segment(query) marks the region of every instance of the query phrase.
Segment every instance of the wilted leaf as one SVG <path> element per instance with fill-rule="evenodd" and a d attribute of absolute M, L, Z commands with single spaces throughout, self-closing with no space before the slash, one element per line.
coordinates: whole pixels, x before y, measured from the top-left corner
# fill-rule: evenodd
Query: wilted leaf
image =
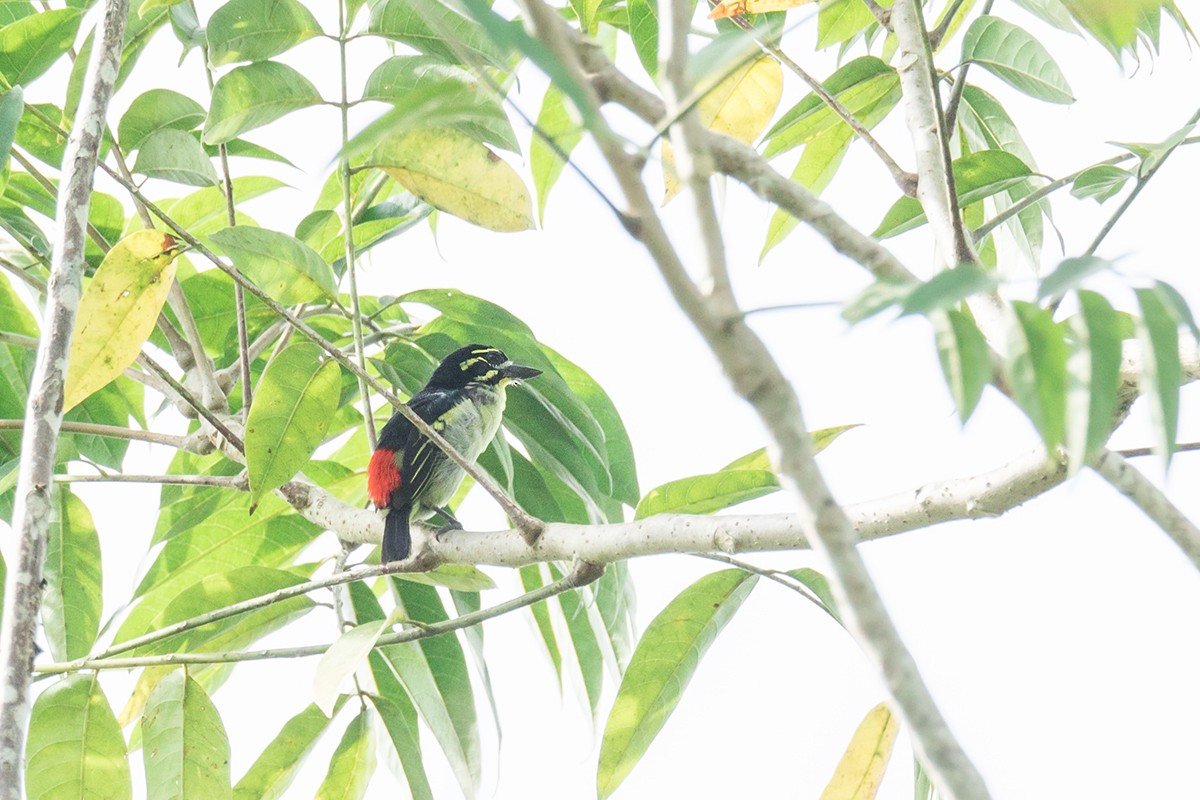
<path fill-rule="evenodd" d="M 503 232 L 527 230 L 534 227 L 531 198 L 523 181 L 513 168 L 485 146 L 455 130 L 442 128 L 411 131 L 384 141 L 377 146 L 370 161 L 403 186 L 429 204 L 482 227 Z"/>
<path fill-rule="evenodd" d="M 175 272 L 176 243 L 173 237 L 160 231 L 142 230 L 125 237 L 110 250 L 85 290 L 77 313 L 64 391 L 63 410 L 69 410 L 89 395 L 109 383 L 133 363 L 150 333 L 166 300 Z"/>
<path fill-rule="evenodd" d="M 867 714 L 854 733 L 833 775 L 822 794 L 820 800 L 874 800 L 884 775 L 900 726 L 884 703 L 880 703 Z"/>
<path fill-rule="evenodd" d="M 784 11 L 816 0 L 727 0 L 716 5 L 708 16 L 709 19 L 718 19 L 757 14 Z"/>

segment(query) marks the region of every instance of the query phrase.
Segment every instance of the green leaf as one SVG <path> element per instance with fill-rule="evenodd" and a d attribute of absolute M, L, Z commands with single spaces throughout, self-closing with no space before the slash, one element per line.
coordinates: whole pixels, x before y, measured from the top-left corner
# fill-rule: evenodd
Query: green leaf
<path fill-rule="evenodd" d="M 627 10 L 628 32 L 636 54 L 647 73 L 652 77 L 656 77 L 658 62 L 658 31 L 657 4 L 652 0 L 627 0 L 626 6 Z"/>
<path fill-rule="evenodd" d="M 741 605 L 755 584 L 756 576 L 732 568 L 705 576 L 680 593 L 650 624 L 641 639 L 621 683 L 603 734 L 597 774 L 597 789 L 601 799 L 611 795 L 634 767 L 674 710 L 705 652 Z"/>
<path fill-rule="evenodd" d="M 986 150 L 1000 150 L 1016 156 L 1030 168 L 1034 168 L 1036 163 L 1032 152 L 1024 140 L 1017 126 L 997 99 L 985 91 L 967 83 L 963 91 L 958 119 L 973 151 Z"/>
<path fill-rule="evenodd" d="M 161 630 L 183 621 L 305 582 L 305 576 L 295 572 L 256 565 L 250 565 L 206 575 L 173 595 L 168 603 L 147 627 L 147 631 Z M 265 608 L 210 623 L 172 636 L 133 651 L 140 654 L 158 654 L 176 652 L 198 652 L 212 649 L 211 642 L 239 627 L 250 629 L 264 625 L 276 611 L 286 615 L 313 608 L 316 604 L 304 595 L 271 604 Z M 258 623 L 252 622 L 255 617 L 260 618 Z"/>
<path fill-rule="evenodd" d="M 516 136 L 499 100 L 471 71 L 431 56 L 412 55 L 390 57 L 376 68 L 365 84 L 362 99 L 386 102 L 396 107 L 402 113 L 388 116 L 394 125 L 402 123 L 409 128 L 450 126 L 481 143 L 490 143 L 515 153 L 521 152 Z"/>
<path fill-rule="evenodd" d="M 1195 339 L 1200 340 L 1200 329 L 1187 302 L 1180 292 L 1171 285 L 1162 281 L 1155 281 L 1154 286 L 1164 303 L 1171 311 L 1179 322 L 1187 327 Z"/>
<path fill-rule="evenodd" d="M 1040 301 L 1054 297 L 1060 297 L 1088 277 L 1103 270 L 1113 269 L 1113 261 L 1094 256 L 1082 256 L 1065 259 L 1039 283 L 1037 298 Z"/>
<path fill-rule="evenodd" d="M 820 602 L 822 607 L 833 619 L 841 624 L 841 615 L 827 579 L 824 575 L 816 570 L 806 567 L 787 571 L 786 573 L 800 584 L 809 589 Z"/>
<path fill-rule="evenodd" d="M 1171 0 L 1125 0 L 1121 2 L 1102 2 L 1074 0 L 1061 0 L 1076 22 L 1108 49 L 1117 60 L 1127 50 L 1136 56 L 1139 42 L 1145 44 L 1152 53 L 1157 51 L 1160 17 L 1164 9 L 1178 24 L 1182 30 L 1190 32 L 1185 21 Z"/>
<path fill-rule="evenodd" d="M 997 278 L 994 272 L 971 264 L 961 264 L 953 268 L 941 271 L 928 281 L 915 288 L 905 299 L 901 305 L 902 315 L 917 314 L 924 314 L 953 307 L 974 295 L 992 290 L 997 284 Z"/>
<path fill-rule="evenodd" d="M 310 458 L 323 439 L 340 397 L 340 368 L 336 362 L 324 358 L 324 353 L 317 345 L 303 340 L 290 345 L 270 361 L 258 385 L 246 424 L 246 457 L 252 508 L 263 495 L 291 479 Z"/>
<path fill-rule="evenodd" d="M 861 119 L 874 113 L 876 123 L 894 107 L 900 96 L 898 73 L 882 61 L 872 56 L 865 56 L 854 60 L 840 68 L 821 84 L 832 95 L 851 113 Z M 797 146 L 810 142 L 822 133 L 845 123 L 814 93 L 810 93 L 785 113 L 764 136 L 767 145 L 763 152 L 765 157 L 772 158 Z"/>
<path fill-rule="evenodd" d="M 853 130 L 844 123 L 826 130 L 812 139 L 805 145 L 799 161 L 791 176 L 792 180 L 806 187 L 818 197 L 832 180 L 854 138 Z M 799 225 L 799 219 L 779 207 L 773 214 L 768 227 L 767 236 L 759 257 L 760 264 L 769 251 L 790 234 Z"/>
<path fill-rule="evenodd" d="M 463 650 L 458 638 L 444 636 L 422 639 L 414 643 L 395 645 L 381 649 L 410 695 L 447 757 L 464 793 L 469 797 L 476 793 L 482 768 L 478 726 L 472 687 Z M 409 619 L 428 624 L 444 621 L 449 617 L 435 588 L 393 579 L 390 583 L 399 609 Z"/>
<path fill-rule="evenodd" d="M 138 96 L 130 105 L 118 124 L 117 133 L 123 152 L 127 153 L 139 148 L 150 135 L 162 129 L 192 131 L 204 121 L 206 114 L 205 109 L 193 99 L 177 92 L 166 89 L 152 89 Z"/>
<path fill-rule="evenodd" d="M 331 759 L 327 773 L 315 796 L 316 800 L 361 800 L 366 794 L 367 788 L 376 766 L 376 760 L 371 712 L 368 708 L 363 708 L 347 727 L 340 742 Z"/>
<path fill-rule="evenodd" d="M 102 608 L 102 575 L 99 537 L 88 508 L 67 486 L 60 486 L 55 493 L 47 544 L 44 574 L 46 586 L 41 609 L 43 625 L 52 656 L 59 661 L 73 660 L 88 654 L 96 640 Z"/>
<path fill-rule="evenodd" d="M 968 155 L 953 162 L 952 168 L 960 208 L 964 208 L 971 204 L 1023 183 L 1032 173 L 1028 166 L 1013 154 L 992 150 L 985 150 Z M 889 210 L 871 236 L 882 239 L 897 235 L 925 224 L 926 218 L 919 202 L 914 198 L 902 197 Z"/>
<path fill-rule="evenodd" d="M 221 77 L 215 85 L 202 140 L 205 144 L 217 144 L 231 140 L 243 133 L 278 119 L 296 110 L 319 104 L 322 100 L 317 90 L 309 80 L 292 68 L 280 63 L 265 61 L 233 69 Z"/>
<path fill-rule="evenodd" d="M 307 708 L 288 720 L 276 736 L 266 747 L 234 788 L 233 800 L 277 800 L 286 792 L 306 758 L 332 721 L 314 704 L 310 704 Z"/>
<path fill-rule="evenodd" d="M 1092 291 L 1079 290 L 1077 294 L 1080 306 L 1079 312 L 1067 322 L 1072 335 L 1067 365 L 1067 414 L 1066 447 L 1068 455 L 1068 468 L 1072 474 L 1092 459 L 1104 445 L 1111 434 L 1115 419 L 1122 353 L 1122 344 L 1116 312 L 1104 297 Z"/>
<path fill-rule="evenodd" d="M 1009 381 L 1014 399 L 1027 415 L 1051 452 L 1063 442 L 1065 434 L 1067 348 L 1062 327 L 1054 321 L 1050 312 L 1031 303 L 1014 300 L 1013 307 L 1016 317 L 1009 336 Z"/>
<path fill-rule="evenodd" d="M 384 0 L 373 5 L 367 31 L 409 45 L 420 52 L 439 57 L 446 61 L 471 67 L 477 62 L 508 71 L 508 49 L 496 44 L 480 24 L 467 13 L 461 3 L 430 0 Z"/>
<path fill-rule="evenodd" d="M 1078 30 L 1074 24 L 1062 0 L 1014 0 L 1015 3 L 1050 25 L 1068 33 L 1077 34 Z"/>
<path fill-rule="evenodd" d="M 265 3 L 260 0 L 230 0 L 213 12 L 206 27 L 210 63 L 216 66 L 244 61 L 258 62 L 282 53 L 301 42 L 321 34 L 321 28 L 311 12 L 297 0 L 275 0 Z"/>
<path fill-rule="evenodd" d="M 186 228 L 195 236 L 205 236 L 228 226 L 226 198 L 220 187 L 208 187 L 197 190 L 173 203 L 164 204 L 164 209 L 177 223 Z M 277 178 L 262 176 L 248 176 L 233 179 L 234 194 L 239 203 L 288 186 Z"/>
<path fill-rule="evenodd" d="M 560 691 L 562 683 L 562 657 L 550 615 L 549 606 L 546 602 L 539 602 L 529 607 L 554 672 L 559 681 Z M 545 585 L 546 581 L 542 573 L 543 567 L 537 563 L 520 567 L 519 571 L 523 592 L 530 592 Z"/>
<path fill-rule="evenodd" d="M 823 0 L 819 6 L 816 48 L 822 49 L 835 44 L 841 44 L 851 41 L 859 35 L 868 27 L 876 23 L 875 18 L 866 4 L 858 0 Z"/>
<path fill-rule="evenodd" d="M 163 129 L 154 132 L 141 143 L 137 159 L 132 171 L 150 177 L 196 186 L 213 186 L 218 184 L 217 173 L 199 141 L 190 133 L 178 130 Z"/>
<path fill-rule="evenodd" d="M 1060 69 L 1044 46 L 1024 30 L 998 17 L 985 15 L 974 20 L 964 35 L 962 60 L 977 63 L 1017 89 L 1031 96 L 1048 102 L 1067 104 L 1075 102 L 1070 87 Z"/>
<path fill-rule="evenodd" d="M 0 27 L 0 75 L 9 87 L 28 84 L 44 73 L 73 46 L 83 12 L 78 8 L 48 9 L 14 21 Z"/>
<path fill-rule="evenodd" d="M 842 316 L 847 322 L 854 324 L 874 316 L 895 305 L 899 305 L 919 284 L 906 281 L 885 278 L 873 282 L 843 307 Z"/>
<path fill-rule="evenodd" d="M 182 670 L 174 670 L 159 682 L 148 699 L 141 726 L 147 794 L 156 800 L 187 800 L 191 798 L 231 798 L 229 767 L 229 743 L 219 714 L 202 688 Z"/>
<path fill-rule="evenodd" d="M 423 765 L 417 712 L 407 690 L 401 683 L 389 660 L 377 649 L 371 653 L 368 659 L 378 696 L 371 695 L 371 700 L 383 721 L 405 774 L 413 800 L 434 800 Z M 384 619 L 384 615 L 377 599 L 362 581 L 350 585 L 350 596 L 358 624 Z"/>
<path fill-rule="evenodd" d="M 1113 165 L 1098 165 L 1083 171 L 1077 176 L 1072 185 L 1071 194 L 1080 199 L 1091 197 L 1101 204 L 1121 191 L 1127 181 L 1135 176 L 1129 171 Z"/>
<path fill-rule="evenodd" d="M 496 585 L 492 578 L 476 567 L 465 565 L 443 564 L 428 572 L 400 574 L 396 578 L 432 586 L 442 586 L 456 591 L 467 592 L 477 592 L 496 589 Z"/>
<path fill-rule="evenodd" d="M 594 717 L 598 708 L 603 685 L 604 667 L 604 657 L 597 628 L 592 625 L 591 616 L 581 592 L 568 592 L 558 595 L 559 608 L 566 627 L 591 713 Z M 551 580 L 556 580 L 563 578 L 563 572 L 554 564 L 549 564 L 548 569 Z"/>
<path fill-rule="evenodd" d="M 552 85 L 547 88 L 536 122 L 536 127 L 550 137 L 558 149 L 552 148 L 536 131 L 531 139 L 529 160 L 537 197 L 539 223 L 544 222 L 545 208 L 550 191 L 557 181 L 566 163 L 560 153 L 568 158 L 582 138 L 582 130 L 572 119 L 562 93 Z"/>
<path fill-rule="evenodd" d="M 218 230 L 207 238 L 233 260 L 235 266 L 257 285 L 283 305 L 292 305 L 315 300 L 323 297 L 332 299 L 337 297 L 336 281 L 331 268 L 312 248 L 295 238 L 284 233 L 246 225 L 239 225 Z"/>
<path fill-rule="evenodd" d="M 379 638 L 390 627 L 385 619 L 360 624 L 342 634 L 322 656 L 317 665 L 313 682 L 314 701 L 324 714 L 332 716 L 334 706 L 339 696 L 342 684 L 364 664 Z"/>
<path fill-rule="evenodd" d="M 969 314 L 956 309 L 949 309 L 943 312 L 930 313 L 929 318 L 934 328 L 939 360 L 961 422 L 965 424 L 970 417 L 991 377 L 991 365 L 989 349 L 986 340 Z"/>
<path fill-rule="evenodd" d="M 24 110 L 23 90 L 18 86 L 0 95 L 0 167 L 6 165 Z"/>
<path fill-rule="evenodd" d="M 132 796 L 132 787 L 124 737 L 98 680 L 99 672 L 73 674 L 53 684 L 39 695 L 33 705 L 25 750 L 25 795 L 38 800 L 68 800 L 73 797 L 91 800 L 129 800 Z"/>
<path fill-rule="evenodd" d="M 1175 449 L 1179 411 L 1179 397 L 1182 375 L 1179 355 L 1178 318 L 1173 311 L 1171 302 L 1159 286 L 1135 289 L 1141 312 L 1136 319 L 1137 336 L 1145 355 L 1140 383 L 1149 403 L 1155 441 L 1155 450 L 1168 466 Z"/>

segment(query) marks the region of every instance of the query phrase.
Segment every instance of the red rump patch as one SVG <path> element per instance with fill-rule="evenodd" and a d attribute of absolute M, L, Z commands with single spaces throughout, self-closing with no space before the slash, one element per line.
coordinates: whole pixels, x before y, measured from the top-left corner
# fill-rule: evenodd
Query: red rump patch
<path fill-rule="evenodd" d="M 389 506 L 391 493 L 401 485 L 402 480 L 400 472 L 395 463 L 395 450 L 380 448 L 373 453 L 368 469 L 368 496 L 377 508 L 385 508 Z"/>

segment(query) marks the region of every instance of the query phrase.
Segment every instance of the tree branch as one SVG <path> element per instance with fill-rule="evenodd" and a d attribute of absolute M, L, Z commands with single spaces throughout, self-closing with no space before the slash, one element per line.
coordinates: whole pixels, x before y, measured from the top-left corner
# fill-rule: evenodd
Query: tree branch
<path fill-rule="evenodd" d="M 1093 465 L 1094 470 L 1117 490 L 1128 498 L 1168 535 L 1195 567 L 1200 570 L 1200 530 L 1163 492 L 1119 454 L 1110 450 L 1104 450 Z"/>
<path fill-rule="evenodd" d="M 44 556 L 53 498 L 52 481 L 57 440 L 62 420 L 63 390 L 76 311 L 80 299 L 90 196 L 107 108 L 118 71 L 129 0 L 107 0 L 86 72 L 77 119 L 65 148 L 62 177 L 56 204 L 56 226 L 44 324 L 28 400 L 12 524 L 17 539 L 5 590 L 5 610 L 0 640 L 0 799 L 20 800 L 24 787 L 23 772 L 25 736 L 28 722 L 30 670 L 35 651 L 35 638 Z"/>

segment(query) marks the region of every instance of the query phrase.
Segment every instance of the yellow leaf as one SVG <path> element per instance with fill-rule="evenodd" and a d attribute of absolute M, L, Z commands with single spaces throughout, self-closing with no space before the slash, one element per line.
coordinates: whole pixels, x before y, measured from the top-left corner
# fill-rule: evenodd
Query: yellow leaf
<path fill-rule="evenodd" d="M 70 350 L 63 405 L 64 413 L 113 380 L 132 364 L 152 331 L 163 306 L 175 274 L 174 260 L 178 250 L 175 238 L 161 231 L 142 230 L 125 237 L 109 251 L 85 290 L 79 306 Z"/>
<path fill-rule="evenodd" d="M 729 2 L 722 2 L 714 7 L 708 18 L 713 19 L 727 18 L 752 14 L 782 11 L 816 1 L 814 0 L 733 0 Z"/>
<path fill-rule="evenodd" d="M 767 55 L 738 68 L 705 94 L 698 104 L 697 109 L 701 124 L 713 131 L 747 143 L 754 141 L 766 128 L 778 107 L 783 92 L 783 74 L 779 62 Z M 664 141 L 663 153 L 665 192 L 664 205 L 677 194 L 680 188 L 674 172 L 673 155 L 668 144 Z"/>
<path fill-rule="evenodd" d="M 856 730 L 828 784 L 822 794 L 820 800 L 874 800 L 881 782 L 898 732 L 898 724 L 884 703 L 880 703 L 868 712 Z"/>
<path fill-rule="evenodd" d="M 487 147 L 454 130 L 437 128 L 412 130 L 387 139 L 376 147 L 371 162 L 430 205 L 482 227 L 501 232 L 523 231 L 533 228 L 532 203 L 526 186 L 515 170 Z"/>

